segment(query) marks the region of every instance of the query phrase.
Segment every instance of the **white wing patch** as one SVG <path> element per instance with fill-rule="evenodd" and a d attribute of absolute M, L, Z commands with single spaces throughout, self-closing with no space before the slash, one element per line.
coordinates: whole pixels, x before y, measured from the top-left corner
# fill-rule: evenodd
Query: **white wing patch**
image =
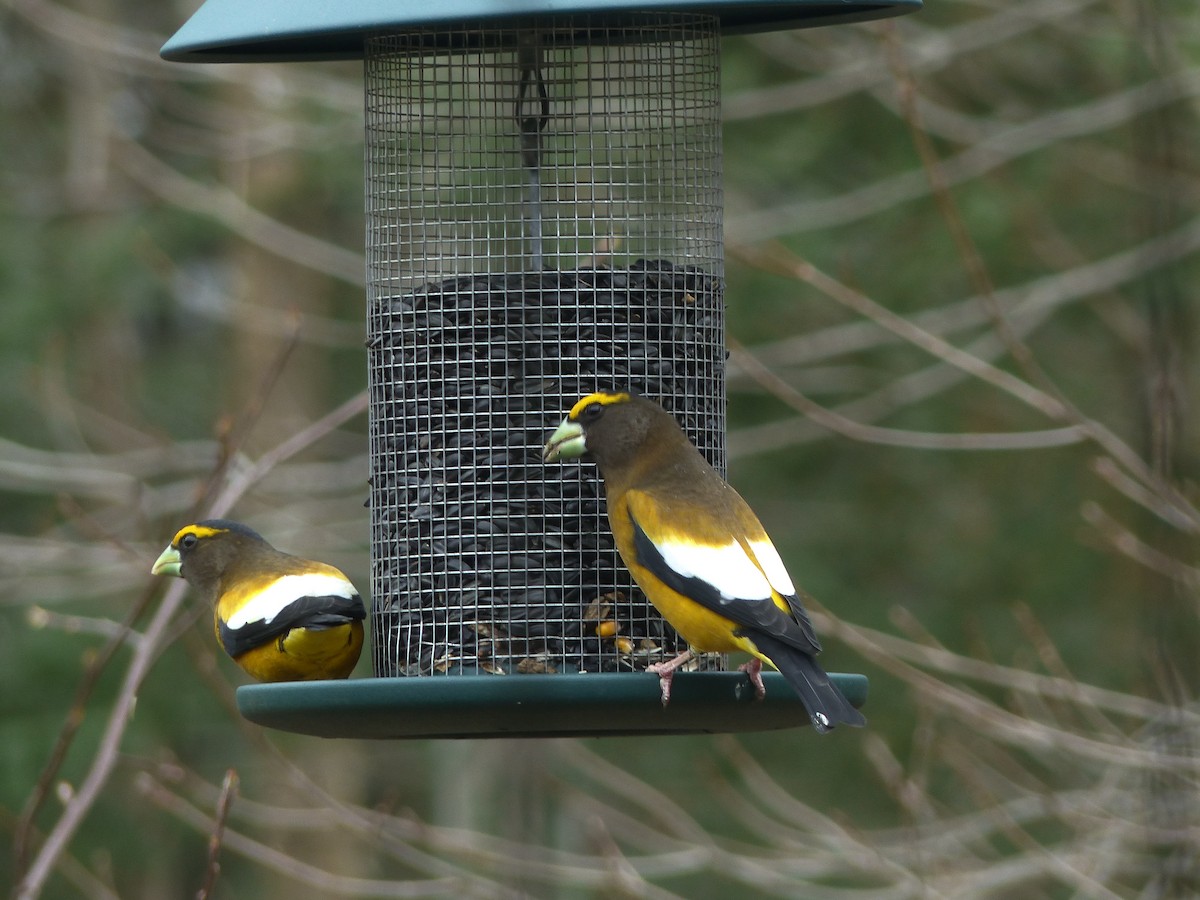
<path fill-rule="evenodd" d="M 794 585 L 777 551 L 768 539 L 756 541 L 749 541 L 750 548 L 767 579 L 776 592 L 784 596 L 794 596 L 796 592 Z"/>
<path fill-rule="evenodd" d="M 294 601 L 307 596 L 335 596 L 351 598 L 357 593 L 349 580 L 334 575 L 318 573 L 282 576 L 260 592 L 230 617 L 226 624 L 231 629 L 235 630 L 252 622 L 263 621 L 269 624 L 282 611 Z"/>
<path fill-rule="evenodd" d="M 656 544 L 666 565 L 684 578 L 696 577 L 711 585 L 726 599 L 741 599 L 750 600 L 767 599 L 772 596 L 771 584 L 742 547 L 736 541 L 722 546 L 706 546 L 668 542 Z M 783 565 L 775 558 L 781 571 Z"/>

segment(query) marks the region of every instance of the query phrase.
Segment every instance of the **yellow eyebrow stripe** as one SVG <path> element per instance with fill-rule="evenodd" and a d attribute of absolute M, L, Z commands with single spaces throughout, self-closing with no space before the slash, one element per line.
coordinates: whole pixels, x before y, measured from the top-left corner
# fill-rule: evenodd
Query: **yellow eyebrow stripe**
<path fill-rule="evenodd" d="M 628 392 L 597 392 L 584 397 L 573 406 L 569 414 L 568 419 L 575 420 L 581 415 L 584 409 L 594 403 L 598 403 L 602 405 L 611 405 L 628 401 L 632 398 Z"/>
<path fill-rule="evenodd" d="M 171 545 L 176 547 L 185 535 L 192 534 L 199 538 L 206 538 L 226 531 L 226 529 L 219 529 L 206 526 L 194 525 L 188 525 L 181 529 L 176 534 L 172 540 Z"/>

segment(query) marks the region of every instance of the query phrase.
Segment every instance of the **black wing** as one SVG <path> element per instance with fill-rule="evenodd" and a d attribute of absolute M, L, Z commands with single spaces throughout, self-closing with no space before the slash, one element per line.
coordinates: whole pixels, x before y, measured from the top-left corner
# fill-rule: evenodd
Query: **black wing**
<path fill-rule="evenodd" d="M 634 545 L 638 563 L 674 590 L 737 624 L 748 631 L 773 635 L 778 640 L 809 654 L 819 653 L 821 648 L 807 615 L 800 606 L 797 618 L 790 616 L 770 598 L 730 598 L 725 596 L 712 584 L 700 577 L 682 575 L 669 565 L 661 552 L 631 512 L 630 517 L 634 534 Z M 788 607 L 794 610 L 801 605 L 797 598 L 787 597 Z"/>
<path fill-rule="evenodd" d="M 356 620 L 365 620 L 366 613 L 360 596 L 356 594 L 351 597 L 333 595 L 301 597 L 284 607 L 270 622 L 261 619 L 247 623 L 236 629 L 229 627 L 223 620 L 218 624 L 221 643 L 230 657 L 236 658 L 242 654 L 284 635 L 296 628 L 319 630 L 334 628 Z"/>

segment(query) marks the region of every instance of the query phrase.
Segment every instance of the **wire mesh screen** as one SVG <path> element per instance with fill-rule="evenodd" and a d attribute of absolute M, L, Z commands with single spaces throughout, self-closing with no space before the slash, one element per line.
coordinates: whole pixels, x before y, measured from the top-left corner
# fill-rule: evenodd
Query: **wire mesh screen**
<path fill-rule="evenodd" d="M 366 111 L 374 643 L 376 675 L 619 671 L 669 658 L 684 646 L 635 588 L 611 542 L 598 473 L 593 464 L 545 465 L 539 455 L 545 439 L 576 400 L 600 388 L 633 388 L 659 401 L 676 415 L 702 452 L 723 471 L 725 422 L 718 50 L 717 22 L 709 17 L 649 14 L 612 25 L 577 19 L 516 29 L 470 28 L 373 38 L 366 53 Z"/>

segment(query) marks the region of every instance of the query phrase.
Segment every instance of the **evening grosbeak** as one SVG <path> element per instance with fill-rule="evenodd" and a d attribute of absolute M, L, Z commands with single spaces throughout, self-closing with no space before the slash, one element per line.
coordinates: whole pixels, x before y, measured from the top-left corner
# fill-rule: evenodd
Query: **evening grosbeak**
<path fill-rule="evenodd" d="M 671 415 L 654 402 L 627 392 L 600 392 L 582 398 L 548 440 L 542 455 L 550 462 L 588 455 L 597 463 L 604 482 L 610 524 L 620 556 L 649 600 L 688 644 L 690 649 L 675 659 L 647 668 L 660 676 L 663 704 L 669 702 L 672 675 L 694 652 L 747 652 L 753 659 L 741 667 L 748 674 L 760 699 L 765 693 L 760 670 L 764 662 L 778 669 L 799 695 L 817 732 L 826 732 L 838 724 L 865 726 L 865 717 L 854 709 L 813 658 L 822 649 L 798 594 L 774 546 L 750 507 L 701 455 Z"/>
<path fill-rule="evenodd" d="M 355 587 L 341 571 L 330 565 L 293 556 L 277 550 L 250 528 L 230 520 L 214 519 L 188 525 L 179 530 L 151 568 L 151 573 L 181 576 L 213 605 L 216 636 L 228 655 L 256 680 L 268 682 L 347 678 L 359 658 L 364 638 L 365 607 Z"/>

